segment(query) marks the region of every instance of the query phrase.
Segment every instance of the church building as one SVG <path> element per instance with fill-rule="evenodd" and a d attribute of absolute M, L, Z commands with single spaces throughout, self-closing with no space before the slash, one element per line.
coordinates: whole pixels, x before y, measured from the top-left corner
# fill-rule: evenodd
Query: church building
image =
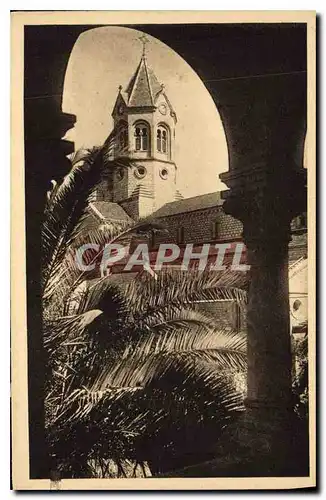
<path fill-rule="evenodd" d="M 109 158 L 122 165 L 111 172 L 107 172 L 96 190 L 95 197 L 89 207 L 90 215 L 99 225 L 112 222 L 130 223 L 144 218 L 157 222 L 166 229 L 162 232 L 151 231 L 151 237 L 142 236 L 141 241 L 146 239 L 150 252 L 150 259 L 155 260 L 160 243 L 177 243 L 182 253 L 188 243 L 193 244 L 194 253 L 198 252 L 204 244 L 210 243 L 213 247 L 217 244 L 225 243 L 232 244 L 225 263 L 232 262 L 235 245 L 242 240 L 242 222 L 223 212 L 223 200 L 221 192 L 215 192 L 184 199 L 176 186 L 178 170 L 175 160 L 175 146 L 177 138 L 177 114 L 162 83 L 161 84 L 148 63 L 144 44 L 143 53 L 135 72 L 125 90 L 120 86 L 112 112 L 113 129 L 106 141 Z M 303 213 L 292 222 L 292 240 L 289 245 L 290 279 L 299 264 L 304 266 L 307 250 L 307 238 L 306 217 Z M 208 301 L 200 307 L 207 312 L 218 315 L 219 320 L 240 330 L 244 328 L 245 320 L 243 313 L 232 301 L 217 304 Z M 124 286 L 139 273 L 132 270 L 127 272 L 123 271 L 125 263 L 121 262 L 114 265 L 110 271 L 112 281 Z M 291 301 L 297 305 L 304 295 L 304 279 L 291 294 Z M 206 165 L 202 165 L 203 175 Z M 214 252 L 210 257 L 216 259 Z"/>
<path fill-rule="evenodd" d="M 125 89 L 120 85 L 112 111 L 113 129 L 106 141 L 110 159 L 127 163 L 128 167 L 122 166 L 111 173 L 106 174 L 96 191 L 95 198 L 90 207 L 91 215 L 101 223 L 112 221 L 128 222 L 147 217 L 160 222 L 166 229 L 164 235 L 153 234 L 150 243 L 151 250 L 155 250 L 161 242 L 183 245 L 190 243 L 194 244 L 236 242 L 242 240 L 242 223 L 231 216 L 224 213 L 221 193 L 215 192 L 184 199 L 176 186 L 178 170 L 175 160 L 175 147 L 177 139 L 177 114 L 164 87 L 148 64 L 145 47 L 146 39 L 144 39 L 142 56 L 136 69 Z M 289 248 L 290 262 L 305 256 L 307 247 L 306 234 L 306 219 L 303 214 L 292 223 L 293 235 Z M 202 169 L 204 174 L 205 168 L 203 164 Z"/>

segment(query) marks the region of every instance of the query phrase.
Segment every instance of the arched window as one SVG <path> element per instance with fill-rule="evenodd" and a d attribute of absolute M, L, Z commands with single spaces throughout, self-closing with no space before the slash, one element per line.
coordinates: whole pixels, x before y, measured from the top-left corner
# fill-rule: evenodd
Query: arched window
<path fill-rule="evenodd" d="M 166 154 L 168 153 L 168 138 L 169 140 L 168 134 L 168 130 L 165 126 L 161 125 L 160 125 L 157 130 L 157 151 L 161 153 Z"/>
<path fill-rule="evenodd" d="M 126 151 L 128 148 L 128 132 L 127 125 L 125 124 L 121 124 L 119 127 L 117 136 L 118 140 L 118 150 L 121 152 Z"/>
<path fill-rule="evenodd" d="M 149 149 L 149 129 L 147 124 L 145 123 L 139 123 L 137 124 L 136 124 L 134 129 L 135 143 L 135 150 L 138 151 L 148 151 Z"/>

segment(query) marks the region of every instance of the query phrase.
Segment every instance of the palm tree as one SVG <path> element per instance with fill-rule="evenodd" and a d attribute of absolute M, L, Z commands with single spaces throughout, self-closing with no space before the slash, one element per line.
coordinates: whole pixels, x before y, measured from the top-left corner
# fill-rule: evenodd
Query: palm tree
<path fill-rule="evenodd" d="M 79 293 L 78 300 L 71 302 L 67 316 L 67 304 L 85 278 L 69 257 L 75 242 L 87 237 L 89 241 L 112 241 L 150 228 L 144 221 L 131 227 L 110 224 L 104 232 L 95 227 L 85 236 L 81 230 L 90 197 L 105 168 L 115 168 L 117 164 L 108 162 L 103 148 L 91 151 L 86 157 L 77 161 L 63 183 L 50 194 L 43 227 L 44 243 L 43 274 L 44 306 L 44 340 L 48 358 L 46 410 L 48 439 L 54 463 L 69 477 L 89 477 L 100 472 L 103 476 L 118 475 L 148 473 L 147 463 L 154 474 L 182 466 L 206 456 L 210 443 L 217 440 L 223 429 L 236 418 L 243 408 L 241 391 L 237 385 L 236 375 L 245 369 L 245 338 L 230 327 L 218 327 L 216 319 L 200 312 L 198 300 L 233 300 L 242 306 L 246 298 L 246 280 L 242 273 L 186 273 L 169 271 L 161 272 L 156 281 L 144 274 L 124 288 L 113 284 L 110 277 L 89 281 Z"/>
<path fill-rule="evenodd" d="M 167 271 L 160 274 L 157 280 L 143 275 L 123 289 L 112 284 L 109 277 L 89 285 L 72 316 L 57 319 L 46 324 L 45 344 L 49 357 L 49 366 L 52 372 L 47 399 L 49 414 L 48 428 L 53 453 L 60 457 L 69 456 L 68 467 L 76 469 L 76 462 L 83 465 L 84 474 L 89 474 L 87 464 L 100 458 L 118 464 L 123 471 L 122 461 L 130 460 L 137 464 L 149 463 L 152 472 L 162 472 L 173 466 L 185 465 L 184 454 L 191 461 L 204 455 L 212 438 L 218 439 L 220 432 L 242 411 L 242 393 L 236 385 L 235 375 L 245 369 L 245 338 L 230 327 L 216 327 L 216 319 L 200 313 L 196 299 L 235 300 L 243 304 L 245 293 L 230 273 L 218 273 L 214 276 Z M 72 455 L 77 458 L 71 466 Z"/>
<path fill-rule="evenodd" d="M 74 253 L 76 248 L 86 242 L 103 244 L 132 237 L 132 236 L 149 230 L 148 222 L 140 221 L 136 224 L 123 222 L 112 222 L 100 225 L 89 217 L 88 207 L 96 187 L 99 183 L 104 173 L 113 172 L 118 168 L 130 168 L 131 162 L 127 159 L 110 160 L 111 151 L 114 146 L 113 142 L 102 147 L 95 147 L 89 150 L 78 151 L 70 158 L 72 165 L 71 171 L 67 174 L 59 187 L 53 180 L 52 189 L 48 194 L 47 203 L 45 207 L 42 229 L 42 282 L 43 304 L 46 317 L 64 313 L 66 301 L 85 279 L 85 274 L 79 268 L 74 259 Z"/>

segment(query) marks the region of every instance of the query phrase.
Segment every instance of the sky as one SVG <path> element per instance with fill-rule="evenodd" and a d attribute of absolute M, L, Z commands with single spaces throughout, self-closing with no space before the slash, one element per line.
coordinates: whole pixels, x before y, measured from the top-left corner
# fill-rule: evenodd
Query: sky
<path fill-rule="evenodd" d="M 153 69 L 159 81 L 164 84 L 166 93 L 177 115 L 175 158 L 177 166 L 177 187 L 185 197 L 190 197 L 227 188 L 218 178 L 218 174 L 228 170 L 228 157 L 226 139 L 221 120 L 213 100 L 199 77 L 183 58 L 165 44 L 153 37 L 146 34 L 148 41 L 146 48 L 148 65 Z M 80 35 L 73 49 L 68 65 L 65 79 L 62 111 L 76 114 L 77 120 L 74 128 L 68 131 L 66 138 L 74 142 L 76 149 L 103 144 L 112 129 L 113 123 L 111 114 L 118 92 L 119 84 L 125 90 L 140 61 L 142 50 L 142 44 L 139 39 L 143 32 L 133 29 L 113 26 L 96 28 Z"/>

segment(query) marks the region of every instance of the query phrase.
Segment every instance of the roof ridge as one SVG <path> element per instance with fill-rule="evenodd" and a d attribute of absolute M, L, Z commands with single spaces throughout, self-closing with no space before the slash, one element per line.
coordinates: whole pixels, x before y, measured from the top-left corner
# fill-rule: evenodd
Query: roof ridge
<path fill-rule="evenodd" d="M 142 58 L 144 62 L 144 66 L 147 80 L 147 82 L 150 94 L 152 103 L 152 105 L 154 105 L 154 101 L 153 94 L 149 77 L 147 64 L 147 60 L 145 55 L 143 55 Z"/>
<path fill-rule="evenodd" d="M 130 217 L 122 206 L 118 203 L 113 201 L 101 200 L 96 200 L 92 202 L 91 210 L 93 214 L 99 219 L 103 222 L 109 220 L 130 220 Z M 109 213 L 106 212 L 109 207 Z"/>
<path fill-rule="evenodd" d="M 105 219 L 105 217 L 101 213 L 96 207 L 93 203 L 94 202 L 90 202 L 89 205 L 89 206 L 92 210 L 95 215 L 102 221 L 106 220 Z"/>
<path fill-rule="evenodd" d="M 166 203 L 156 210 L 153 214 L 154 217 L 167 217 L 171 215 L 175 215 L 177 213 L 185 213 L 209 209 L 220 207 L 223 203 L 218 191 L 215 191 L 211 193 L 206 193 L 192 197 L 179 199 L 170 201 Z"/>
<path fill-rule="evenodd" d="M 298 274 L 302 269 L 298 267 L 302 264 L 308 265 L 307 264 L 307 259 L 302 256 L 300 258 L 290 264 L 289 267 L 288 272 L 289 270 L 289 277 L 292 278 Z"/>
<path fill-rule="evenodd" d="M 134 75 L 131 79 L 129 83 L 127 88 L 127 92 L 130 85 L 131 85 L 131 91 L 128 98 L 128 103 L 129 105 L 132 99 L 132 96 L 134 92 L 135 91 L 137 78 L 139 74 L 143 59 L 142 57 L 138 65 L 138 66 Z"/>
<path fill-rule="evenodd" d="M 187 197 L 184 197 L 180 200 L 174 200 L 170 202 L 169 202 L 165 204 L 178 203 L 181 201 L 185 201 L 190 200 L 196 198 L 205 197 L 211 195 L 215 195 L 215 194 L 219 195 L 219 192 L 214 191 L 214 192 L 200 194 L 200 195 L 191 196 L 186 198 Z M 221 199 L 218 195 L 217 200 L 217 201 L 221 201 Z"/>
<path fill-rule="evenodd" d="M 154 107 L 157 93 L 157 90 L 160 86 L 159 82 L 152 68 L 148 64 L 147 57 L 143 54 L 138 65 L 125 90 L 128 98 L 127 105 L 131 107 L 136 106 L 147 106 Z"/>

